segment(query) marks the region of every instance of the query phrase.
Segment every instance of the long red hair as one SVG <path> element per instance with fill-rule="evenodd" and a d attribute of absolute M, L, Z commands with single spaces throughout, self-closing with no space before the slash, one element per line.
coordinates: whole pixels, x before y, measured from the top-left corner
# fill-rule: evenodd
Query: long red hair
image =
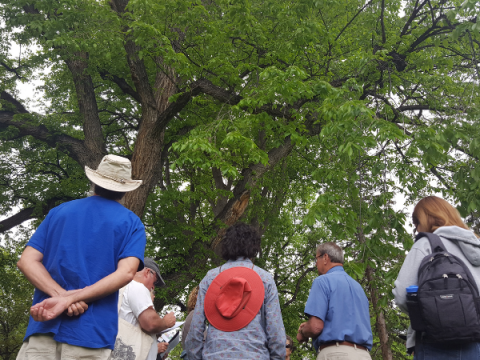
<path fill-rule="evenodd" d="M 432 232 L 443 226 L 450 226 L 454 225 L 466 229 L 470 229 L 462 220 L 458 211 L 453 206 L 443 199 L 435 196 L 429 196 L 420 200 L 415 207 L 412 215 L 412 219 L 415 226 L 421 224 L 428 227 L 428 232 Z"/>

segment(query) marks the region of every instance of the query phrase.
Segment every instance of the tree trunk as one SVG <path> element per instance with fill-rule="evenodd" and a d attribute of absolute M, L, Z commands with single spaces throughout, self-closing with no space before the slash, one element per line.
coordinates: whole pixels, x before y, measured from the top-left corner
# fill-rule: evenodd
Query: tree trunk
<path fill-rule="evenodd" d="M 374 285 L 375 278 L 373 269 L 369 266 L 367 266 L 366 275 L 370 290 L 370 298 L 376 318 L 376 328 L 377 332 L 380 342 L 380 347 L 382 354 L 383 360 L 393 360 L 393 356 L 389 342 L 389 338 L 385 318 L 384 311 L 378 304 L 379 296 Z"/>

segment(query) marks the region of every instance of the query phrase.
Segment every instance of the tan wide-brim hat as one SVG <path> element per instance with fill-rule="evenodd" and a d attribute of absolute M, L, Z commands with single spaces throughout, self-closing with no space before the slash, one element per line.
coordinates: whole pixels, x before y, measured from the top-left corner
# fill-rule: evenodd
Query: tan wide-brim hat
<path fill-rule="evenodd" d="M 98 166 L 97 170 L 93 170 L 87 166 L 85 166 L 86 175 L 91 182 L 105 189 L 118 192 L 127 192 L 135 190 L 142 184 L 142 180 L 131 180 L 131 161 L 125 158 L 111 154 L 104 156 L 102 160 Z"/>

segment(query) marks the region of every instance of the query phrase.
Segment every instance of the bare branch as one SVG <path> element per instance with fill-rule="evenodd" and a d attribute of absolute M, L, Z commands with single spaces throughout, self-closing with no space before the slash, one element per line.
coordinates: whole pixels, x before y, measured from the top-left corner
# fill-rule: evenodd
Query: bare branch
<path fill-rule="evenodd" d="M 49 211 L 60 203 L 73 200 L 73 198 L 59 198 L 57 197 L 49 200 L 40 207 L 36 206 L 32 206 L 24 209 L 17 213 L 1 221 L 0 222 L 0 234 L 6 232 L 14 227 L 19 225 L 28 220 L 36 218 L 40 218 L 48 214 Z"/>
<path fill-rule="evenodd" d="M 126 80 L 115 75 L 111 74 L 107 71 L 102 69 L 99 73 L 103 80 L 110 80 L 114 82 L 122 91 L 124 94 L 129 95 L 139 103 L 141 103 L 141 99 L 138 93 L 128 84 Z"/>

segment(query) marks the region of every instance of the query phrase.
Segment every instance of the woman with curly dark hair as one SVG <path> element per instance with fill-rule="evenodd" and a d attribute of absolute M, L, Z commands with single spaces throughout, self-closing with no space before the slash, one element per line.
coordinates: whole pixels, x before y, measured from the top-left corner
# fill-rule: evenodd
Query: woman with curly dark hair
<path fill-rule="evenodd" d="M 221 255 L 227 262 L 221 266 L 209 271 L 199 286 L 199 291 L 191 325 L 186 341 L 186 348 L 189 360 L 230 358 L 243 359 L 286 359 L 286 338 L 279 304 L 277 288 L 270 273 L 254 265 L 252 260 L 259 254 L 261 247 L 261 238 L 258 232 L 254 227 L 242 223 L 238 223 L 228 228 L 221 242 Z M 206 318 L 209 324 L 205 341 L 203 342 Z"/>

